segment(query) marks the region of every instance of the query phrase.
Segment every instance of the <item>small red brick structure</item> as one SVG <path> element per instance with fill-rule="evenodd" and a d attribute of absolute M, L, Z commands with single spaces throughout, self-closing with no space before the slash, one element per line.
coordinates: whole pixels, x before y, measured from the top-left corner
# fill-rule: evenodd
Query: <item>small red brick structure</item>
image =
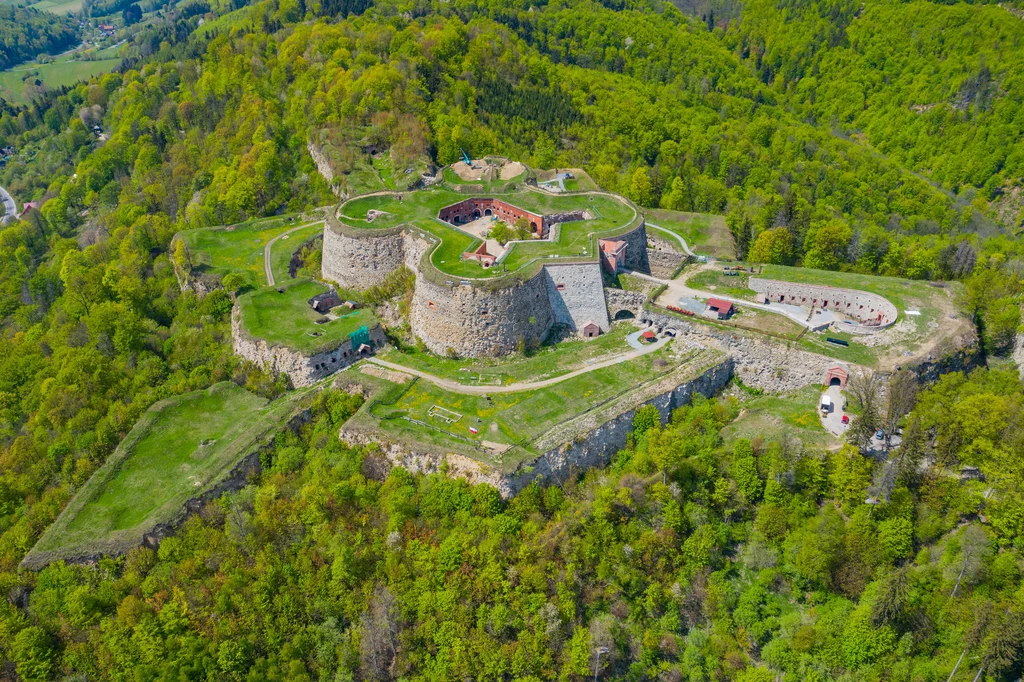
<path fill-rule="evenodd" d="M 835 365 L 827 370 L 823 384 L 826 386 L 838 385 L 841 389 L 845 387 L 848 381 L 849 373 L 845 367 L 839 365 Z"/>
<path fill-rule="evenodd" d="M 462 258 L 468 260 L 478 260 L 484 268 L 490 268 L 496 261 L 496 257 L 487 251 L 486 241 L 479 245 L 477 249 L 471 252 L 467 251 L 462 254 Z"/>
<path fill-rule="evenodd" d="M 580 329 L 580 333 L 583 338 L 594 338 L 600 335 L 601 331 L 600 326 L 592 320 L 588 320 Z"/>
<path fill-rule="evenodd" d="M 611 274 L 616 274 L 623 267 L 626 254 L 627 242 L 623 240 L 608 240 L 602 239 L 598 241 L 602 265 L 605 270 Z"/>
<path fill-rule="evenodd" d="M 654 342 L 656 339 L 656 335 L 653 331 L 647 330 L 642 333 L 641 338 L 644 341 L 650 343 Z"/>
<path fill-rule="evenodd" d="M 718 319 L 726 319 L 731 315 L 733 307 L 731 302 L 717 298 L 709 298 L 707 301 L 707 308 L 712 312 L 717 314 Z"/>
<path fill-rule="evenodd" d="M 503 201 L 491 198 L 472 198 L 441 208 L 438 214 L 440 220 L 456 225 L 467 223 L 485 216 L 495 216 L 512 226 L 520 218 L 526 218 L 530 225 L 530 230 L 538 237 L 543 237 L 547 226 L 543 216 L 530 212 Z"/>

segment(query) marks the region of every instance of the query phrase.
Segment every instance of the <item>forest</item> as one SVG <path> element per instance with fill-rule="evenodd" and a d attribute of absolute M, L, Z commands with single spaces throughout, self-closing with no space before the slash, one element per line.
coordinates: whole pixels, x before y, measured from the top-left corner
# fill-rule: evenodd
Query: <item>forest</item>
<path fill-rule="evenodd" d="M 68 17 L 63 17 L 29 7 L 23 7 L 12 4 L 2 4 L 0 8 L 0 70 L 5 70 L 20 63 L 34 60 L 41 55 L 53 55 L 75 46 L 78 39 L 78 28 L 76 23 Z"/>
<path fill-rule="evenodd" d="M 1021 325 L 1022 19 L 1013 4 L 751 2 L 698 17 L 657 1 L 523 3 L 506 0 L 263 1 L 250 4 L 213 2 L 138 33 L 122 69 L 0 112 L 0 144 L 21 150 L 0 172 L 0 186 L 42 206 L 0 231 L 0 680 L 190 680 L 565 679 L 768 680 L 1018 680 L 1024 672 L 1024 481 L 1021 383 L 1009 357 Z M 269 398 L 282 390 L 273 375 L 232 355 L 229 292 L 200 297 L 179 287 L 170 253 L 176 231 L 328 206 L 337 201 L 306 149 L 321 131 L 359 159 L 365 145 L 450 164 L 464 148 L 474 155 L 505 154 L 539 168 L 584 167 L 601 186 L 649 207 L 725 214 L 741 255 L 751 261 L 963 283 L 962 310 L 976 323 L 986 366 L 915 387 L 910 407 L 893 416 L 907 437 L 885 462 L 862 458 L 854 445 L 823 452 L 777 432 L 728 441 L 724 434 L 741 409 L 728 397 L 681 408 L 663 428 L 641 410 L 630 442 L 608 468 L 502 500 L 492 487 L 383 467 L 374 447 L 347 447 L 336 436 L 361 399 L 329 390 L 315 404 L 310 425 L 280 432 L 254 484 L 208 505 L 161 546 L 85 565 L 52 564 L 38 573 L 18 568 L 22 557 L 150 405 L 227 379 Z M 963 466 L 978 468 L 986 481 L 959 480 Z"/>

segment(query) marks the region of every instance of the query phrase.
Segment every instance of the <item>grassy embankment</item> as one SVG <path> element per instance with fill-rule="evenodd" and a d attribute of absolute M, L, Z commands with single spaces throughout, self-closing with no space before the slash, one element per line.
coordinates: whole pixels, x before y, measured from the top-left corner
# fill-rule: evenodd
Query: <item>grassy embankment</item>
<path fill-rule="evenodd" d="M 698 254 L 707 255 L 720 259 L 732 259 L 736 257 L 734 240 L 726 225 L 724 216 L 710 214 L 692 213 L 659 209 L 646 209 L 644 212 L 647 222 L 682 236 L 691 250 Z M 664 237 L 656 229 L 649 234 Z"/>
<path fill-rule="evenodd" d="M 296 279 L 279 286 L 262 288 L 238 297 L 242 327 L 252 337 L 264 340 L 269 344 L 285 346 L 306 354 L 311 354 L 336 347 L 361 326 L 374 327 L 379 323 L 371 310 L 363 309 L 346 312 L 343 308 L 336 309 L 337 318 L 321 324 L 316 323 L 325 317 L 314 311 L 308 304 L 309 299 L 328 290 L 323 284 L 307 279 Z"/>
<path fill-rule="evenodd" d="M 38 566 L 49 561 L 101 553 L 120 553 L 138 544 L 156 525 L 173 521 L 180 514 L 186 501 L 198 496 L 220 483 L 245 457 L 269 441 L 278 430 L 309 404 L 314 388 L 293 392 L 270 403 L 228 381 L 205 389 L 158 402 L 149 409 L 99 470 L 87 481 L 25 559 L 26 565 Z"/>

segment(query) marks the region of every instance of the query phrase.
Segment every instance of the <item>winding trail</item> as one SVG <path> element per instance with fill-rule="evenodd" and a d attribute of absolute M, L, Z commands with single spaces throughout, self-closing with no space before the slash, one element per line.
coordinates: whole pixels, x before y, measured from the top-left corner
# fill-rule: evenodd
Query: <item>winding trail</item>
<path fill-rule="evenodd" d="M 640 350 L 636 350 L 612 357 L 558 376 L 539 381 L 518 383 L 502 386 L 477 386 L 463 384 L 428 373 L 374 357 L 366 358 L 367 362 L 398 372 L 421 378 L 443 389 L 463 394 L 480 395 L 520 392 L 545 388 L 592 371 L 612 366 L 644 356 L 661 348 L 672 339 L 665 337 Z"/>
<path fill-rule="evenodd" d="M 315 221 L 296 226 L 276 236 L 267 243 L 264 248 L 264 261 L 265 273 L 268 285 L 271 286 L 275 285 L 275 281 L 271 264 L 271 249 L 275 242 L 284 237 L 298 230 L 306 228 L 316 223 Z"/>
<path fill-rule="evenodd" d="M 0 199 L 3 203 L 5 212 L 1 223 L 6 224 L 17 218 L 17 207 L 13 198 L 5 188 L 0 187 Z"/>
<path fill-rule="evenodd" d="M 685 253 L 694 258 L 698 258 L 699 256 L 691 250 L 684 238 L 676 232 L 649 222 L 644 221 L 647 227 L 652 227 L 673 237 L 680 243 Z M 710 261 L 715 259 L 708 257 L 709 262 Z"/>

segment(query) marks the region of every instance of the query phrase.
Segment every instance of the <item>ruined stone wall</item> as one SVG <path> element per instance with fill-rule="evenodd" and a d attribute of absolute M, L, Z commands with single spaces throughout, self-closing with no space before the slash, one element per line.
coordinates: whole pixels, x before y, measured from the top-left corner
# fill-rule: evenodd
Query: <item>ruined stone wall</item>
<path fill-rule="evenodd" d="M 864 323 L 878 321 L 882 327 L 895 323 L 898 315 L 896 307 L 885 298 L 868 292 L 820 285 L 801 284 L 751 277 L 748 284 L 749 288 L 760 294 L 764 294 L 770 301 L 798 305 L 814 305 L 818 307 L 836 311 Z"/>
<path fill-rule="evenodd" d="M 670 279 L 684 262 L 687 258 L 687 254 L 665 250 L 658 250 L 648 249 L 647 254 L 650 271 L 652 275 L 661 279 Z"/>
<path fill-rule="evenodd" d="M 450 350 L 461 356 L 477 357 L 512 353 L 516 348 L 517 341 L 521 338 L 528 344 L 539 344 L 545 339 L 553 323 L 553 318 L 547 291 L 547 276 L 543 270 L 528 280 L 495 290 L 461 284 L 455 278 L 452 285 L 437 284 L 424 276 L 417 276 L 411 309 L 411 329 L 434 353 L 445 354 Z"/>
<path fill-rule="evenodd" d="M 608 331 L 610 324 L 604 294 L 601 267 L 598 263 L 586 263 L 582 264 L 546 265 L 543 271 L 547 276 L 548 300 L 552 313 L 554 323 L 567 325 L 575 332 L 579 331 L 587 322 L 592 320 L 604 331 Z"/>
<path fill-rule="evenodd" d="M 624 262 L 625 268 L 648 274 L 652 273 L 648 255 L 646 228 L 642 222 L 639 227 L 621 236 L 608 239 L 616 241 L 625 241 L 627 244 Z"/>
<path fill-rule="evenodd" d="M 350 236 L 332 228 L 328 222 L 324 230 L 322 265 L 322 275 L 326 280 L 336 282 L 343 287 L 362 290 L 381 283 L 388 274 L 405 262 L 404 238 L 402 233 L 396 229 L 381 233 L 368 230 L 366 235 Z"/>
<path fill-rule="evenodd" d="M 607 302 L 608 314 L 613 319 L 618 312 L 624 310 L 630 311 L 636 318 L 640 317 L 648 295 L 639 291 L 629 291 L 618 289 L 609 288 L 605 290 L 605 297 Z"/>
<path fill-rule="evenodd" d="M 275 373 L 282 373 L 288 375 L 294 387 L 308 386 L 324 378 L 359 359 L 358 349 L 354 349 L 351 340 L 347 339 L 334 348 L 317 354 L 307 355 L 286 347 L 271 345 L 264 340 L 253 338 L 241 328 L 241 316 L 239 307 L 235 305 L 232 311 L 232 328 L 233 348 L 236 355 L 253 362 Z M 382 348 L 387 344 L 387 339 L 382 329 L 377 326 L 369 330 L 371 344 L 375 350 Z"/>

